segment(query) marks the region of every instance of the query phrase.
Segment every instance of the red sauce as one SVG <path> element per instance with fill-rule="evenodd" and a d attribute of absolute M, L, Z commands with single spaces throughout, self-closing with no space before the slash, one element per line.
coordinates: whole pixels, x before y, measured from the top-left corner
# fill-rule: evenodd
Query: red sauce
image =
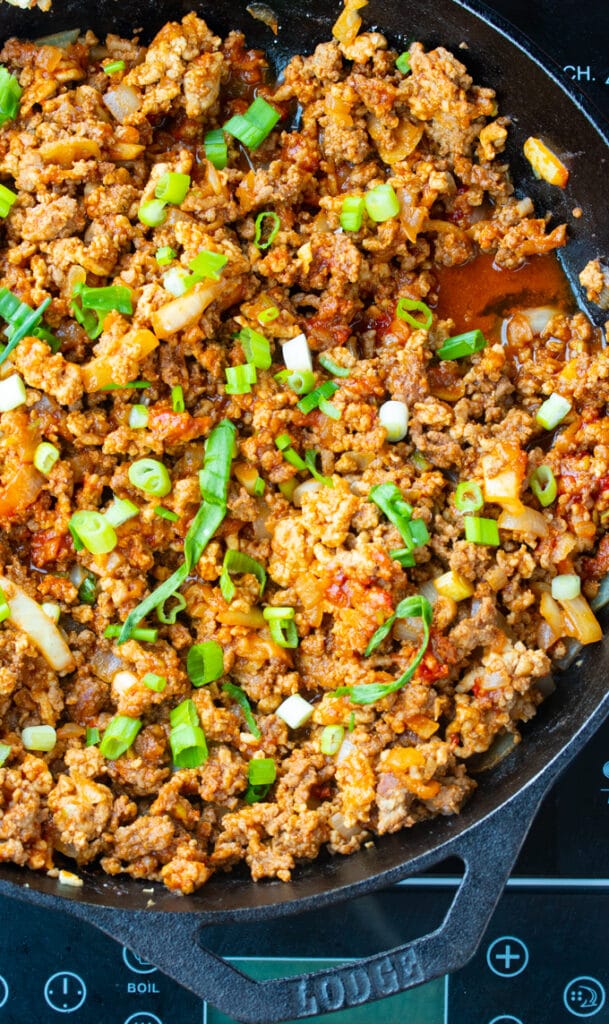
<path fill-rule="evenodd" d="M 438 280 L 438 301 L 434 312 L 441 318 L 451 318 L 455 323 L 455 334 L 477 328 L 491 336 L 504 318 L 520 309 L 546 305 L 556 306 L 562 311 L 572 313 L 576 307 L 569 283 L 556 256 L 550 254 L 532 257 L 518 270 L 506 270 L 495 267 L 492 255 L 480 255 L 468 263 L 456 267 L 436 268 L 435 273 Z"/>

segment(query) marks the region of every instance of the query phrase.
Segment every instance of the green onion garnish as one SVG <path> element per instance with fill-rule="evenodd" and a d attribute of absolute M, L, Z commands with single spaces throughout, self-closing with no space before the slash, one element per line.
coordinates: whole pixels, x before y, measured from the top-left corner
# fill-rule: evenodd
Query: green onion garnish
<path fill-rule="evenodd" d="M 352 711 L 350 714 L 348 722 L 348 732 L 352 733 L 354 731 L 355 727 L 355 713 Z"/>
<path fill-rule="evenodd" d="M 154 512 L 158 517 L 171 522 L 177 522 L 180 518 L 178 514 L 171 510 L 160 505 L 154 508 Z"/>
<path fill-rule="evenodd" d="M 222 647 L 216 641 L 210 640 L 194 645 L 188 652 L 186 665 L 189 678 L 193 686 L 198 687 L 209 684 L 221 677 L 224 671 L 224 659 Z"/>
<path fill-rule="evenodd" d="M 139 642 L 156 642 L 158 635 L 158 629 L 154 628 L 136 628 L 130 633 L 130 638 Z M 113 624 L 106 627 L 103 636 L 109 639 L 120 638 L 122 628 L 120 624 Z"/>
<path fill-rule="evenodd" d="M 259 786 L 270 785 L 276 780 L 276 768 L 275 761 L 271 758 L 256 758 L 249 761 L 248 768 L 248 781 L 253 786 Z"/>
<path fill-rule="evenodd" d="M 197 710 L 193 701 L 190 698 L 183 701 L 170 711 L 170 724 L 172 728 L 185 724 L 195 726 L 199 724 L 199 720 Z"/>
<path fill-rule="evenodd" d="M 167 204 L 178 205 L 182 203 L 186 197 L 191 181 L 190 175 L 179 172 L 165 172 L 157 181 L 154 192 L 155 198 Z"/>
<path fill-rule="evenodd" d="M 225 370 L 226 381 L 225 388 L 225 393 L 231 395 L 250 394 L 252 389 L 252 384 L 256 382 L 257 376 L 255 367 L 250 364 L 239 364 L 241 365 L 226 367 Z"/>
<path fill-rule="evenodd" d="M 122 499 L 115 497 L 113 502 L 105 512 L 105 518 L 112 526 L 117 527 L 122 525 L 129 520 L 137 515 L 139 511 L 138 507 L 128 499 Z"/>
<path fill-rule="evenodd" d="M 22 730 L 21 737 L 22 742 L 25 749 L 44 752 L 49 752 L 54 749 L 57 739 L 56 732 L 54 728 L 48 725 L 26 727 Z"/>
<path fill-rule="evenodd" d="M 279 112 L 261 97 L 257 97 L 243 115 L 239 114 L 235 115 L 223 126 L 223 130 L 239 140 L 244 145 L 253 150 L 257 149 L 270 133 L 280 117 Z"/>
<path fill-rule="evenodd" d="M 557 483 L 552 470 L 547 464 L 542 464 L 533 473 L 530 480 L 530 487 L 542 507 L 546 507 L 553 503 L 557 495 Z"/>
<path fill-rule="evenodd" d="M 0 412 L 8 412 L 25 404 L 27 399 L 25 384 L 19 374 L 12 374 L 0 381 Z"/>
<path fill-rule="evenodd" d="M 257 317 L 258 321 L 263 325 L 271 322 L 278 318 L 280 314 L 280 310 L 277 306 L 273 305 L 268 307 L 267 307 L 260 312 Z"/>
<path fill-rule="evenodd" d="M 380 223 L 385 221 L 398 215 L 400 211 L 400 204 L 397 196 L 391 184 L 387 183 L 383 183 L 374 187 L 367 192 L 364 197 L 364 201 L 367 213 L 373 221 Z"/>
<path fill-rule="evenodd" d="M 151 227 L 157 227 L 163 224 L 167 217 L 166 206 L 165 202 L 155 199 L 142 203 L 138 210 L 138 218 L 143 225 Z"/>
<path fill-rule="evenodd" d="M 350 369 L 339 365 L 327 355 L 323 354 L 319 356 L 318 363 L 330 374 L 339 378 L 345 378 L 349 377 L 351 372 Z"/>
<path fill-rule="evenodd" d="M 420 329 L 428 331 L 432 325 L 433 315 L 431 310 L 426 303 L 420 300 L 414 300 L 404 297 L 398 300 L 396 308 L 396 314 L 398 318 L 406 322 L 416 329 Z M 416 311 L 423 314 L 423 319 L 421 320 L 411 315 L 412 311 Z"/>
<path fill-rule="evenodd" d="M 369 500 L 376 504 L 398 530 L 404 542 L 407 551 L 412 552 L 414 545 L 410 524 L 412 517 L 413 508 L 403 497 L 397 486 L 391 483 L 386 483 L 372 487 L 369 494 Z"/>
<path fill-rule="evenodd" d="M 147 672 L 143 677 L 141 682 L 153 691 L 159 693 L 163 692 L 167 685 L 167 678 L 163 676 L 151 672 Z"/>
<path fill-rule="evenodd" d="M 72 535 L 76 535 L 82 545 L 91 553 L 95 555 L 107 554 L 115 548 L 117 543 L 117 536 L 113 526 L 102 514 L 96 511 L 80 510 L 73 514 L 70 519 L 69 524 Z"/>
<path fill-rule="evenodd" d="M 321 735 L 320 744 L 321 753 L 327 756 L 332 756 L 336 754 L 342 745 L 345 731 L 343 725 L 329 725 L 324 728 Z"/>
<path fill-rule="evenodd" d="M 121 285 L 114 285 L 98 288 L 88 287 L 79 281 L 74 287 L 72 292 L 71 309 L 76 320 L 82 325 L 89 337 L 93 340 L 101 334 L 105 317 L 100 315 L 112 311 L 117 311 L 121 313 L 131 315 L 133 311 L 130 289 Z"/>
<path fill-rule="evenodd" d="M 572 408 L 571 404 L 567 399 L 556 393 L 552 393 L 548 399 L 542 403 L 536 414 L 536 420 L 539 425 L 549 430 L 553 429 L 561 423 Z"/>
<path fill-rule="evenodd" d="M 109 75 L 124 71 L 126 67 L 124 60 L 115 60 L 103 66 L 103 72 Z"/>
<path fill-rule="evenodd" d="M 135 404 L 130 408 L 129 419 L 129 427 L 132 429 L 143 429 L 147 427 L 149 419 L 149 411 L 148 407 L 142 404 Z"/>
<path fill-rule="evenodd" d="M 131 484 L 146 493 L 159 497 L 164 497 L 171 491 L 172 483 L 167 468 L 157 460 L 149 458 L 143 458 L 131 464 L 128 471 L 128 477 Z"/>
<path fill-rule="evenodd" d="M 228 151 L 226 141 L 222 129 L 215 129 L 207 132 L 204 138 L 205 157 L 211 162 L 216 169 L 221 170 L 226 167 L 228 160 Z"/>
<path fill-rule="evenodd" d="M 0 587 L 0 623 L 6 620 L 10 617 L 11 612 L 10 607 L 6 598 L 4 591 Z"/>
<path fill-rule="evenodd" d="M 454 499 L 454 503 L 457 510 L 464 513 L 475 512 L 482 508 L 484 504 L 484 500 L 481 488 L 475 481 L 463 481 L 457 486 Z"/>
<path fill-rule="evenodd" d="M 196 768 L 204 764 L 208 756 L 208 751 L 204 733 L 199 725 L 194 726 L 186 724 L 181 724 L 171 729 L 169 739 L 174 764 L 177 768 L 190 769 Z"/>
<path fill-rule="evenodd" d="M 464 519 L 465 532 L 466 540 L 478 545 L 484 545 L 497 547 L 500 543 L 499 532 L 496 520 L 488 518 L 467 515 Z"/>
<path fill-rule="evenodd" d="M 253 496 L 260 497 L 264 494 L 266 485 L 264 480 L 259 476 L 255 480 L 252 490 Z"/>
<path fill-rule="evenodd" d="M 261 733 L 253 714 L 247 696 L 242 689 L 234 684 L 228 682 L 223 685 L 222 690 L 226 693 L 240 706 L 249 731 L 255 738 L 260 739 Z"/>
<path fill-rule="evenodd" d="M 187 264 L 193 273 L 198 280 L 207 279 L 219 280 L 220 274 L 224 267 L 228 263 L 228 258 L 223 254 L 208 250 L 202 250 Z"/>
<path fill-rule="evenodd" d="M 5 186 L 0 184 L 0 218 L 4 219 L 9 214 L 11 209 L 18 197 L 14 192 Z"/>
<path fill-rule="evenodd" d="M 174 593 L 162 604 L 157 607 L 156 612 L 158 620 L 162 623 L 168 625 L 175 625 L 178 614 L 188 606 L 185 597 L 180 593 Z M 165 606 L 170 599 L 176 603 L 168 611 Z"/>
<path fill-rule="evenodd" d="M 281 382 L 286 384 L 289 389 L 298 395 L 305 395 L 311 392 L 315 384 L 315 374 L 311 371 L 306 370 L 302 371 L 283 371 L 276 375 L 277 379 L 281 378 Z"/>
<path fill-rule="evenodd" d="M 389 632 L 397 618 L 421 618 L 423 625 L 423 639 L 416 655 L 406 672 L 391 684 L 380 684 L 374 683 L 341 687 L 334 691 L 333 696 L 348 696 L 353 703 L 363 705 L 374 703 L 399 690 L 411 680 L 424 656 L 429 642 L 433 610 L 428 600 L 422 595 L 414 595 L 403 600 L 398 606 L 394 614 L 377 631 L 370 642 L 366 651 L 368 655 L 372 643 L 380 632 L 385 630 L 381 639 Z"/>
<path fill-rule="evenodd" d="M 551 586 L 551 595 L 556 600 L 572 600 L 579 596 L 581 592 L 581 580 L 579 576 L 575 574 L 562 574 L 553 578 Z"/>
<path fill-rule="evenodd" d="M 486 339 L 481 331 L 477 329 L 453 337 L 446 340 L 436 354 L 441 359 L 447 359 L 451 360 L 469 356 L 485 348 L 487 343 Z"/>
<path fill-rule="evenodd" d="M 264 568 L 257 560 L 242 552 L 230 549 L 225 552 L 220 580 L 220 587 L 222 595 L 228 604 L 233 600 L 235 593 L 235 587 L 231 578 L 231 574 L 253 574 L 259 582 L 259 592 L 262 596 L 266 583 L 266 572 Z"/>
<path fill-rule="evenodd" d="M 43 313 L 50 304 L 51 300 L 47 298 L 35 311 L 6 288 L 0 288 L 0 316 L 9 325 L 6 331 L 8 342 L 0 354 L 0 365 L 4 362 L 22 339 L 26 336 L 40 336 L 48 333 L 39 326 Z"/>
<path fill-rule="evenodd" d="M 397 561 L 403 568 L 416 566 L 416 559 L 412 552 L 412 550 L 407 548 L 402 548 L 398 549 L 390 549 L 389 554 L 392 559 Z"/>
<path fill-rule="evenodd" d="M 5 66 L 0 66 L 0 126 L 4 125 L 7 121 L 15 119 L 19 110 L 19 102 L 23 91 L 15 75 L 10 74 Z"/>
<path fill-rule="evenodd" d="M 410 59 L 410 53 L 407 51 L 405 51 L 396 59 L 395 66 L 401 73 L 405 75 L 411 72 Z"/>
<path fill-rule="evenodd" d="M 415 548 L 421 547 L 428 543 L 429 543 L 430 537 L 427 527 L 423 519 L 418 518 L 416 519 L 410 519 L 409 526 L 412 539 Z"/>
<path fill-rule="evenodd" d="M 255 223 L 255 232 L 254 243 L 257 248 L 261 250 L 267 249 L 273 242 L 280 228 L 281 222 L 279 217 L 274 211 L 264 211 L 257 215 Z M 269 218 L 272 225 L 270 228 L 265 230 L 264 223 L 265 218 Z"/>
<path fill-rule="evenodd" d="M 85 735 L 85 747 L 89 747 L 94 746 L 100 741 L 100 730 L 96 727 L 87 727 Z"/>
<path fill-rule="evenodd" d="M 147 389 L 152 386 L 150 382 L 145 380 L 135 380 L 125 384 L 110 383 L 100 388 L 101 391 L 125 390 L 134 389 Z"/>
<path fill-rule="evenodd" d="M 340 415 L 340 411 L 328 401 L 335 393 L 339 389 L 339 385 L 332 381 L 325 381 L 297 403 L 297 407 L 304 413 L 307 414 L 318 408 L 325 413 L 330 415 L 334 418 L 334 414 Z M 332 412 L 328 413 L 328 407 Z"/>
<path fill-rule="evenodd" d="M 160 266 L 165 266 L 170 264 L 177 256 L 176 250 L 169 246 L 165 246 L 158 248 L 155 254 L 155 259 Z"/>
<path fill-rule="evenodd" d="M 340 216 L 340 225 L 344 231 L 358 232 L 362 226 L 365 202 L 363 197 L 347 196 L 343 200 Z"/>
<path fill-rule="evenodd" d="M 181 413 L 185 411 L 185 406 L 182 385 L 177 385 L 171 388 L 172 412 Z"/>
<path fill-rule="evenodd" d="M 11 745 L 4 744 L 0 744 L 0 767 L 4 765 L 10 754 L 12 749 Z"/>
<path fill-rule="evenodd" d="M 295 649 L 298 645 L 299 639 L 294 620 L 295 615 L 295 611 L 293 607 L 268 606 L 263 611 L 263 617 L 268 623 L 273 641 L 280 647 L 288 649 Z"/>
<path fill-rule="evenodd" d="M 36 469 L 47 477 L 60 456 L 60 452 L 56 446 L 48 442 L 41 442 L 35 450 L 33 462 Z"/>
<path fill-rule="evenodd" d="M 97 594 L 96 578 L 91 574 L 87 574 L 80 584 L 78 591 L 78 598 L 81 604 L 94 605 L 96 600 Z"/>
<path fill-rule="evenodd" d="M 199 560 L 205 548 L 226 515 L 228 486 L 235 442 L 236 428 L 229 420 L 222 420 L 211 432 L 206 442 L 203 468 L 199 475 L 200 489 L 203 497 L 203 501 L 186 535 L 184 545 L 184 561 L 174 573 L 142 601 L 128 616 L 120 631 L 117 643 L 122 644 L 132 636 L 137 625 L 150 611 L 162 605 L 185 581 L 191 569 Z"/>
<path fill-rule="evenodd" d="M 241 343 L 247 361 L 255 367 L 261 369 L 269 369 L 272 363 L 272 358 L 270 350 L 270 344 L 267 338 L 249 327 L 243 327 L 237 337 Z"/>

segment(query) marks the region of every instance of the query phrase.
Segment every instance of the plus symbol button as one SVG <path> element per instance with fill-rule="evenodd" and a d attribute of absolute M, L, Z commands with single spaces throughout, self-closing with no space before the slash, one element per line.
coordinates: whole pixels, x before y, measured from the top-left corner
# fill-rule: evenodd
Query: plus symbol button
<path fill-rule="evenodd" d="M 529 961 L 529 950 L 523 941 L 513 936 L 501 936 L 493 941 L 489 946 L 486 953 L 487 965 L 495 975 L 505 978 L 514 978 L 524 971 Z"/>

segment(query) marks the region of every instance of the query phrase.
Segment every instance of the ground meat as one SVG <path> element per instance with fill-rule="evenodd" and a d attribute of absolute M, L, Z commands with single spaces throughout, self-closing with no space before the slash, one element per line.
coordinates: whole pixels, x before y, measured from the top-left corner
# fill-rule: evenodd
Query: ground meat
<path fill-rule="evenodd" d="M 192 12 L 164 26 L 150 44 L 87 33 L 65 49 L 8 39 L 0 58 L 22 87 L 19 112 L 0 127 L 0 174 L 18 197 L 4 221 L 0 265 L 6 351 L 1 384 L 18 403 L 0 414 L 0 584 L 10 608 L 0 636 L 0 860 L 49 871 L 57 854 L 191 894 L 213 875 L 244 861 L 254 879 L 285 880 L 322 850 L 346 856 L 378 837 L 460 809 L 474 789 L 467 762 L 534 715 L 551 658 L 585 622 L 590 640 L 601 633 L 587 602 L 608 570 L 609 456 L 609 370 L 599 332 L 573 305 L 551 252 L 566 242 L 566 227 L 539 215 L 500 160 L 510 130 L 490 89 L 475 85 L 465 65 L 448 51 L 410 43 L 411 74 L 402 74 L 384 35 L 367 31 L 293 58 L 275 82 L 266 56 L 233 32 L 223 42 Z M 205 135 L 246 112 L 254 96 L 277 112 L 279 122 L 256 147 L 227 136 L 226 167 L 206 159 Z M 534 305 L 559 307 L 549 318 L 514 307 L 503 268 L 517 269 L 522 295 L 541 266 L 549 276 Z M 536 418 L 542 400 L 555 391 L 571 403 L 567 418 L 550 434 Z M 576 607 L 551 598 L 552 579 L 564 573 L 581 573 L 585 585 Z M 552 470 L 558 491 L 550 506 L 539 504 L 530 480 L 541 466 Z M 591 300 L 604 304 L 606 269 L 595 259 L 581 275 Z M 29 726 L 49 729 L 51 751 L 27 751 Z M 456 335 L 475 331 L 473 348 L 448 359 Z M 167 184 L 178 193 L 151 219 L 149 205 Z M 296 721 L 284 707 L 287 700 L 305 710 Z M 102 68 L 117 59 L 126 67 L 107 76 Z M 380 193 L 394 212 L 374 209 Z"/>

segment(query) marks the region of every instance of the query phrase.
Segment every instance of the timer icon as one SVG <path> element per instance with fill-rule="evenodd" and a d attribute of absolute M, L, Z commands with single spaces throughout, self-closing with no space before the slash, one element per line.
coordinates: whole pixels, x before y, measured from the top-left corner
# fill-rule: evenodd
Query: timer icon
<path fill-rule="evenodd" d="M 58 1013 L 72 1013 L 79 1009 L 85 1001 L 87 993 L 86 985 L 82 978 L 73 972 L 63 971 L 49 976 L 44 989 L 44 997 L 48 1006 Z"/>

